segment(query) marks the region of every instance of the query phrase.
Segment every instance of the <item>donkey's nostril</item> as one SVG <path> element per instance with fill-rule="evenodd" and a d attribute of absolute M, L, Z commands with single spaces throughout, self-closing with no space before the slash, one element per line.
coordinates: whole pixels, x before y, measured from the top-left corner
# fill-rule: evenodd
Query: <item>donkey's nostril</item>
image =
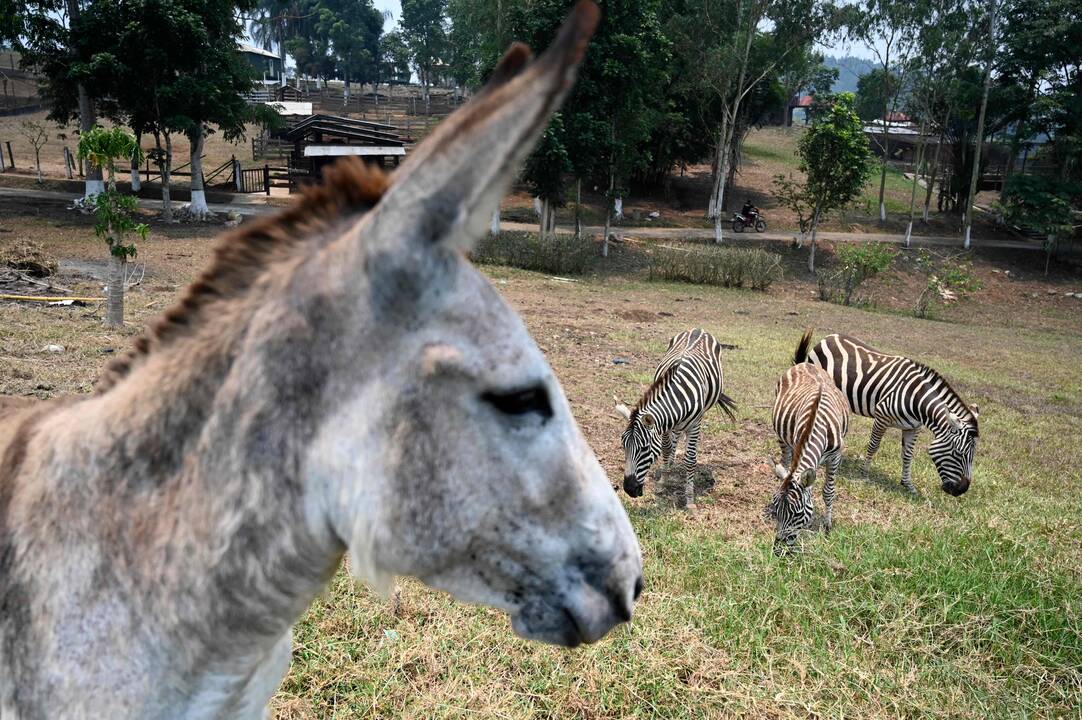
<path fill-rule="evenodd" d="M 641 595 L 644 585 L 643 580 L 641 574 L 637 579 L 635 583 L 633 594 L 633 600 L 637 601 Z"/>

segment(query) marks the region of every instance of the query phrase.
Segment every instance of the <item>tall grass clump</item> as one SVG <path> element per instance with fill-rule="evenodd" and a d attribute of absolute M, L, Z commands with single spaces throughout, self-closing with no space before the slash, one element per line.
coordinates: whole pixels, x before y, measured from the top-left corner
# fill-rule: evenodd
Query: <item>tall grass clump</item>
<path fill-rule="evenodd" d="M 733 288 L 748 288 L 761 291 L 767 289 L 773 282 L 781 277 L 781 259 L 779 255 L 758 249 L 711 247 L 704 249 L 686 250 L 663 247 L 656 247 L 650 255 L 649 279 L 715 285 Z"/>
<path fill-rule="evenodd" d="M 521 232 L 502 232 L 496 236 L 486 234 L 469 255 L 473 261 L 481 264 L 500 265 L 541 272 L 564 275 L 576 275 L 585 273 L 590 267 L 596 252 L 592 241 L 576 240 L 573 235 L 554 233 L 542 240 L 535 233 Z"/>
<path fill-rule="evenodd" d="M 835 255 L 840 267 L 834 271 L 821 271 L 816 274 L 820 300 L 839 303 L 847 306 L 851 304 L 854 291 L 866 280 L 879 274 L 889 268 L 896 252 L 885 244 L 872 242 L 861 244 L 843 244 L 838 246 Z"/>

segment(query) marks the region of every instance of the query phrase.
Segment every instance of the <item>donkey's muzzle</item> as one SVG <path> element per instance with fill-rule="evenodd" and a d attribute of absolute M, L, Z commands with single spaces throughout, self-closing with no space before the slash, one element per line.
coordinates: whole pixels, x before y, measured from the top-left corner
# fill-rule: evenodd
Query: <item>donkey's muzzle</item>
<path fill-rule="evenodd" d="M 641 482 L 634 476 L 625 475 L 623 487 L 626 493 L 631 497 L 640 497 L 644 494 L 645 482 Z"/>
<path fill-rule="evenodd" d="M 956 497 L 960 496 L 968 490 L 971 481 L 967 478 L 963 478 L 956 482 L 944 482 L 941 486 L 944 492 Z"/>

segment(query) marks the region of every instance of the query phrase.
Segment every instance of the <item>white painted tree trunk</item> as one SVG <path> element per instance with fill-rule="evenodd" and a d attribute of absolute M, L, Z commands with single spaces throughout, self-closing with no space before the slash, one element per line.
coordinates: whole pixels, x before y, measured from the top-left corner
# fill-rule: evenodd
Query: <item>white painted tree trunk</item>
<path fill-rule="evenodd" d="M 131 189 L 133 193 L 138 193 L 141 189 L 141 177 L 139 164 L 137 160 L 133 159 L 131 163 Z"/>
<path fill-rule="evenodd" d="M 205 140 L 203 129 L 199 128 L 196 136 L 191 143 L 190 167 L 191 173 L 191 201 L 187 208 L 188 214 L 193 218 L 201 220 L 206 218 L 210 214 L 206 200 L 202 174 L 202 162 L 201 158 Z"/>
<path fill-rule="evenodd" d="M 535 196 L 533 199 L 533 207 L 535 214 L 539 217 L 541 217 L 543 210 L 543 199 L 539 196 Z"/>
<path fill-rule="evenodd" d="M 124 286 L 126 270 L 126 263 L 124 258 L 110 253 L 109 276 L 107 298 L 106 325 L 112 328 L 120 328 L 123 324 L 124 302 Z"/>
<path fill-rule="evenodd" d="M 815 259 L 817 243 L 817 230 L 820 213 L 818 208 L 814 211 L 811 224 L 810 237 L 810 242 L 809 261 L 808 266 L 811 273 L 815 274 Z"/>
<path fill-rule="evenodd" d="M 614 203 L 614 217 L 618 220 L 622 220 L 624 216 L 622 206 L 623 206 L 622 197 L 616 197 Z"/>
<path fill-rule="evenodd" d="M 167 222 L 172 222 L 173 218 L 171 200 L 171 167 L 173 156 L 171 139 L 171 135 L 168 131 L 164 133 L 165 145 L 165 150 L 162 168 L 161 178 L 162 182 L 162 219 Z"/>
<path fill-rule="evenodd" d="M 489 231 L 491 236 L 495 237 L 500 234 L 500 209 L 498 205 L 493 211 L 491 218 Z"/>
<path fill-rule="evenodd" d="M 575 237 L 576 241 L 581 241 L 582 235 L 581 216 L 580 212 L 581 206 L 581 191 L 582 183 L 581 178 L 576 180 L 576 201 L 574 222 L 575 232 Z"/>

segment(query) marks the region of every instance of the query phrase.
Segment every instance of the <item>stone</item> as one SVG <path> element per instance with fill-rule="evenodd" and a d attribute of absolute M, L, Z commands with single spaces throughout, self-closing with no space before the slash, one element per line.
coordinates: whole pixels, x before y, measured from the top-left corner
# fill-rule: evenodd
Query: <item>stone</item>
<path fill-rule="evenodd" d="M 65 347 L 61 345 L 55 344 L 49 344 L 45 346 L 44 350 L 49 353 L 56 354 L 60 354 L 65 352 Z"/>

